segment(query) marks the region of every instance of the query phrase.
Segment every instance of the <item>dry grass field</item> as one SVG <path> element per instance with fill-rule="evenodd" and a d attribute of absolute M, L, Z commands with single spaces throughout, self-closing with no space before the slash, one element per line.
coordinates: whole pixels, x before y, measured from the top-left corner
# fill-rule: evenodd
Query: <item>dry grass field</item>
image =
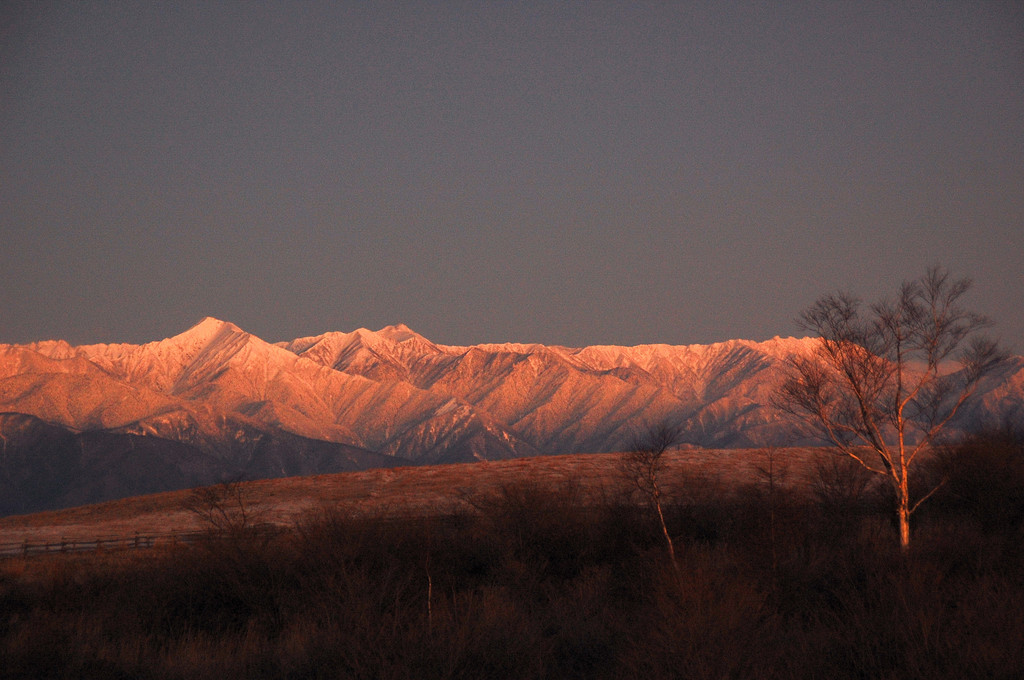
<path fill-rule="evenodd" d="M 526 481 L 546 484 L 570 482 L 579 485 L 588 499 L 600 500 L 620 494 L 629 487 L 619 473 L 620 454 L 582 454 L 460 464 L 383 469 L 349 473 L 243 482 L 246 502 L 254 507 L 261 522 L 288 526 L 309 512 L 324 508 L 341 507 L 373 516 L 396 515 L 426 517 L 464 507 L 467 498 L 489 494 L 506 485 Z M 55 511 L 0 518 L 0 544 L 89 540 L 98 537 L 124 537 L 194 531 L 206 529 L 201 519 L 184 507 L 191 491 L 174 491 Z M 681 449 L 668 453 L 664 473 L 667 488 L 681 494 L 710 493 L 722 486 L 755 481 L 757 467 L 765 464 L 765 451 L 754 449 Z M 783 483 L 794 487 L 808 484 L 814 473 L 814 462 L 828 453 L 822 448 L 790 448 L 774 450 Z"/>
<path fill-rule="evenodd" d="M 242 498 L 250 523 L 140 550 L 114 549 L 18 554 L 0 560 L 0 679 L 55 677 L 250 680 L 260 678 L 401 680 L 507 678 L 614 680 L 809 678 L 919 680 L 1022 677 L 1024 669 L 1024 438 L 979 438 L 935 459 L 949 478 L 918 515 L 909 551 L 901 552 L 894 527 L 892 497 L 826 452 L 812 449 L 775 450 L 773 479 L 766 478 L 767 451 L 675 451 L 663 472 L 664 533 L 650 507 L 628 494 L 617 455 L 568 456 L 251 482 L 166 494 L 0 520 L 0 541 L 63 541 L 208 529 L 194 501 Z"/>

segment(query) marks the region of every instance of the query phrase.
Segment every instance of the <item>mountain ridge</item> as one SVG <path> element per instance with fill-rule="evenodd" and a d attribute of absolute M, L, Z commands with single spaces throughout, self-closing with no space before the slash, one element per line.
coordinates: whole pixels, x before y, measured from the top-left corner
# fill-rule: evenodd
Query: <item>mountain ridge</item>
<path fill-rule="evenodd" d="M 436 344 L 403 324 L 345 332 L 333 331 L 282 342 L 268 342 L 228 322 L 208 316 L 180 334 L 145 344 L 97 344 L 73 346 L 61 340 L 0 347 L 0 412 L 28 416 L 71 433 L 103 432 L 122 437 L 150 437 L 188 447 L 189 455 L 206 461 L 192 478 L 211 483 L 218 476 L 252 477 L 275 473 L 266 452 L 283 450 L 288 442 L 321 442 L 323 451 L 346 451 L 353 465 L 448 463 L 567 453 L 597 453 L 625 449 L 638 428 L 660 421 L 680 426 L 688 447 L 726 448 L 817 443 L 794 438 L 793 420 L 770 405 L 788 359 L 813 353 L 815 338 L 776 338 L 764 341 L 732 340 L 704 345 L 597 345 L 579 348 L 522 343 L 494 343 L 464 346 Z M 1014 357 L 1000 376 L 992 376 L 969 413 L 974 420 L 1024 417 L 1024 357 Z M 196 468 L 195 460 L 178 466 Z"/>

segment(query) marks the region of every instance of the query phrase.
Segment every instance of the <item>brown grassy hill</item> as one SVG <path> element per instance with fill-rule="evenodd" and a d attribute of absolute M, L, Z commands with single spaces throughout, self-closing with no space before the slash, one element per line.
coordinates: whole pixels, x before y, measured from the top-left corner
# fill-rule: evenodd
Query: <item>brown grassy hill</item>
<path fill-rule="evenodd" d="M 396 468 L 246 482 L 240 486 L 246 502 L 261 522 L 290 525 L 306 513 L 338 506 L 361 514 L 427 516 L 471 508 L 472 503 L 511 485 L 523 483 L 544 485 L 575 484 L 594 502 L 624 494 L 628 487 L 619 473 L 620 454 L 580 454 L 445 465 Z M 73 541 L 104 537 L 142 535 L 195 531 L 207 528 L 199 517 L 185 507 L 192 491 L 174 491 L 67 509 L 0 518 L 0 543 Z M 734 485 L 757 481 L 757 466 L 764 466 L 767 452 L 757 449 L 682 449 L 669 453 L 664 476 L 670 494 L 692 497 L 718 493 Z M 799 486 L 807 483 L 822 449 L 810 448 L 775 449 L 777 468 L 783 470 L 782 483 Z"/>

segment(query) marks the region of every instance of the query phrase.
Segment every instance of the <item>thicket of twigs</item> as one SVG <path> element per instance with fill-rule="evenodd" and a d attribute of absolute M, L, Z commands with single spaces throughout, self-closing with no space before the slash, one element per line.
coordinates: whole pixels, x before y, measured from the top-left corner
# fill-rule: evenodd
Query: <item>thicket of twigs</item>
<path fill-rule="evenodd" d="M 773 678 L 1016 678 L 1024 667 L 1024 453 L 1019 437 L 995 432 L 938 455 L 922 483 L 949 478 L 918 515 L 910 553 L 899 552 L 887 499 L 849 467 L 823 462 L 814 487 L 798 494 L 767 475 L 755 484 L 707 494 L 694 487 L 667 491 L 663 505 L 681 569 L 672 570 L 658 523 L 646 507 L 617 498 L 585 506 L 571 480 L 549 486 L 522 482 L 465 504 L 464 511 L 427 520 L 386 521 L 329 508 L 309 517 L 296 529 L 273 534 L 237 526 L 199 544 L 164 551 L 37 558 L 0 562 L 0 671 L 2 677 L 177 678 Z"/>

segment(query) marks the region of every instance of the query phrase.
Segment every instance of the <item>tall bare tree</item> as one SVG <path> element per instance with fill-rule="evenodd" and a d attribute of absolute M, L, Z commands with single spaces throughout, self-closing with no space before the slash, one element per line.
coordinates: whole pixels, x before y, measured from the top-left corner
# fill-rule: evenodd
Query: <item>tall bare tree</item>
<path fill-rule="evenodd" d="M 912 500 L 908 474 L 921 453 L 929 447 L 974 393 L 980 383 L 1005 357 L 995 342 L 980 335 L 980 331 L 991 325 L 987 318 L 965 309 L 960 302 L 972 284 L 968 278 L 952 278 L 945 269 L 935 266 L 918 279 L 904 282 L 894 298 L 865 307 L 860 300 L 848 294 L 825 295 L 800 315 L 800 326 L 820 338 L 814 356 L 795 358 L 775 404 L 803 419 L 836 446 L 839 452 L 887 479 L 896 495 L 900 545 L 905 551 L 910 541 L 910 516 L 935 489 Z"/>
<path fill-rule="evenodd" d="M 634 490 L 639 492 L 654 511 L 665 540 L 672 566 L 677 578 L 680 574 L 672 539 L 665 520 L 662 501 L 663 495 L 662 474 L 665 464 L 665 454 L 677 445 L 681 434 L 681 428 L 662 423 L 638 432 L 634 435 L 630 449 L 625 453 L 621 461 L 621 473 Z"/>
<path fill-rule="evenodd" d="M 782 460 L 776 447 L 767 444 L 761 451 L 761 460 L 754 463 L 753 469 L 756 476 L 765 487 L 769 524 L 769 539 L 772 561 L 772 570 L 773 574 L 777 571 L 778 561 L 776 522 L 776 514 L 779 498 L 779 488 L 789 474 L 789 466 L 787 461 Z"/>

